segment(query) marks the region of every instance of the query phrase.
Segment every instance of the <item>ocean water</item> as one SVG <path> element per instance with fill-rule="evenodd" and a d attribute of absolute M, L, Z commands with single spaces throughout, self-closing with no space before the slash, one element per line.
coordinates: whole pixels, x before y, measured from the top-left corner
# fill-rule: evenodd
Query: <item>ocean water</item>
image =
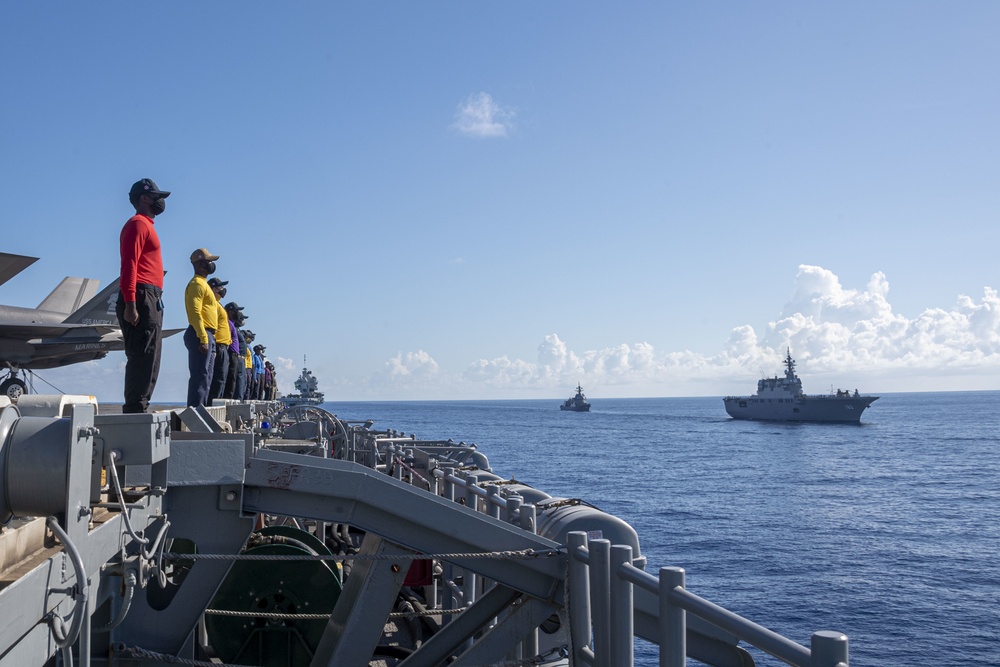
<path fill-rule="evenodd" d="M 689 590 L 807 646 L 815 630 L 838 630 L 850 636 L 851 666 L 965 667 L 1000 663 L 1000 392 L 886 394 L 865 412 L 861 425 L 790 424 L 734 421 L 727 417 L 720 398 L 594 399 L 591 413 L 560 412 L 559 400 L 497 401 L 329 403 L 323 406 L 344 419 L 375 418 L 377 428 L 392 428 L 424 438 L 451 438 L 479 445 L 497 474 L 515 478 L 558 497 L 581 498 L 629 522 L 637 530 L 650 573 L 665 565 L 684 566 Z M 656 648 L 639 640 L 635 665 L 656 666 Z M 785 664 L 749 647 L 758 665 Z"/>

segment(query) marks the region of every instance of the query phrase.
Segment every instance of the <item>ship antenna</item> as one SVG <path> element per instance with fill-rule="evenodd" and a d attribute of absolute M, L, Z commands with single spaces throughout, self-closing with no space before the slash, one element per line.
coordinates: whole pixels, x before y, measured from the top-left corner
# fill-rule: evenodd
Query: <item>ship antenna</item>
<path fill-rule="evenodd" d="M 795 361 L 791 357 L 790 352 L 790 348 L 786 348 L 786 358 L 785 362 L 786 366 L 786 378 L 790 380 L 794 379 L 794 373 Z"/>

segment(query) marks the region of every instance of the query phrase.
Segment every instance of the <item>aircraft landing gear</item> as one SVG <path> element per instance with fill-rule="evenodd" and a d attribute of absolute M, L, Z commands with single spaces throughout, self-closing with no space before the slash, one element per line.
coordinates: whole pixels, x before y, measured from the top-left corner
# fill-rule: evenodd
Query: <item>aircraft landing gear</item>
<path fill-rule="evenodd" d="M 20 396 L 29 392 L 29 388 L 27 383 L 28 375 L 30 371 L 24 370 L 12 365 L 7 365 L 4 379 L 0 384 L 0 396 L 6 396 L 12 403 L 16 403 Z M 24 379 L 18 376 L 23 375 Z"/>
<path fill-rule="evenodd" d="M 18 377 L 12 376 L 0 383 L 0 395 L 6 395 L 15 404 L 22 394 L 28 393 L 28 389 L 26 383 Z"/>

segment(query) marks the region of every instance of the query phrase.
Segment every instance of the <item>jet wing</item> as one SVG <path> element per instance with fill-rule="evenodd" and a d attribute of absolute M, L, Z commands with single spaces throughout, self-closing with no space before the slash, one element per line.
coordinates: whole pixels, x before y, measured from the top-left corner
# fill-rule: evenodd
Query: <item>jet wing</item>
<path fill-rule="evenodd" d="M 42 338 L 56 338 L 64 336 L 76 338 L 86 336 L 91 333 L 99 336 L 116 331 L 120 331 L 118 326 L 77 325 L 71 324 L 8 324 L 0 323 L 0 338 L 9 338 L 27 340 Z"/>
<path fill-rule="evenodd" d="M 0 253 L 0 285 L 5 283 L 39 259 L 37 258 L 7 253 Z"/>

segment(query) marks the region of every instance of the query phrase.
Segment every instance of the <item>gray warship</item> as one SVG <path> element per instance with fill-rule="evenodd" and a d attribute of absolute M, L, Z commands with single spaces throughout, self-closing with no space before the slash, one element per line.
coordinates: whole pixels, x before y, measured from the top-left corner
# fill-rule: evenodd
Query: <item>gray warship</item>
<path fill-rule="evenodd" d="M 575 395 L 567 400 L 559 406 L 561 411 L 588 412 L 590 409 L 590 404 L 583 392 L 582 385 L 578 384 Z"/>
<path fill-rule="evenodd" d="M 728 396 L 723 399 L 727 413 L 734 419 L 748 420 L 836 423 L 859 423 L 864 410 L 877 400 L 879 396 L 861 396 L 855 388 L 854 393 L 840 390 L 826 395 L 808 395 L 803 392 L 801 381 L 795 373 L 795 363 L 788 349 L 785 354 L 785 377 L 764 378 L 758 381 L 757 393 L 752 396 Z"/>

